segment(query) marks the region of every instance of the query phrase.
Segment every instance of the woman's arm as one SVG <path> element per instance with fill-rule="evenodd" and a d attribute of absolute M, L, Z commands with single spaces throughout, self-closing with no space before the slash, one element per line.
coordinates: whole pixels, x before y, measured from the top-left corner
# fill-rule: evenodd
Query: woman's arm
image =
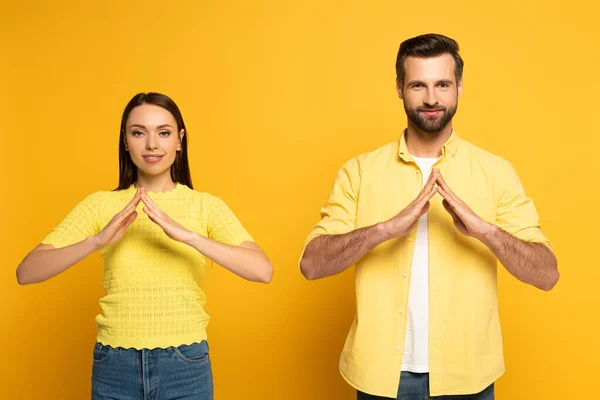
<path fill-rule="evenodd" d="M 137 215 L 136 208 L 140 200 L 140 194 L 138 190 L 132 200 L 122 211 L 115 215 L 102 231 L 79 242 L 62 248 L 56 248 L 49 244 L 41 244 L 35 247 L 23 260 L 16 269 L 17 282 L 22 285 L 42 282 L 63 272 L 95 251 L 110 245 L 120 240 Z"/>
<path fill-rule="evenodd" d="M 86 257 L 93 252 L 97 250 L 97 245 L 92 237 L 78 243 L 62 248 L 55 249 L 51 244 L 41 244 L 35 247 L 23 260 L 17 268 L 16 273 L 18 283 L 23 285 L 42 282 L 55 276 L 66 270 Z"/>
<path fill-rule="evenodd" d="M 196 233 L 192 233 L 186 243 L 191 246 L 210 259 L 237 275 L 247 280 L 264 283 L 269 283 L 273 275 L 273 267 L 264 251 L 254 242 L 244 242 L 238 246 L 234 246 L 218 242 L 209 238 L 204 237 Z"/>
<path fill-rule="evenodd" d="M 273 267 L 263 250 L 254 242 L 246 241 L 237 246 L 222 243 L 186 229 L 172 219 L 155 204 L 142 188 L 141 198 L 145 205 L 143 210 L 151 220 L 162 228 L 169 238 L 190 245 L 202 254 L 230 271 L 243 278 L 251 281 L 269 283 L 273 275 Z"/>

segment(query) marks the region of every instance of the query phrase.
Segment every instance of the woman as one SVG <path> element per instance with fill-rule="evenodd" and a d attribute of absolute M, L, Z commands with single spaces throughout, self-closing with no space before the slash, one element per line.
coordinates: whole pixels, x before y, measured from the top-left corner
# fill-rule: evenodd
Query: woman
<path fill-rule="evenodd" d="M 198 283 L 201 279 L 206 257 L 246 280 L 269 283 L 274 269 L 266 256 L 224 202 L 210 194 L 193 191 L 187 156 L 187 132 L 179 108 L 169 97 L 156 93 L 140 93 L 133 97 L 125 109 L 122 117 L 119 144 L 119 184 L 117 190 L 92 193 L 76 206 L 60 224 L 34 249 L 26 256 L 17 269 L 17 278 L 20 284 L 42 282 L 64 271 L 96 250 L 100 250 L 105 263 L 104 288 L 107 294 L 99 301 L 103 312 L 96 317 L 98 333 L 92 372 L 92 399 L 212 399 L 214 395 L 206 332 L 209 317 L 204 310 L 205 296 Z"/>

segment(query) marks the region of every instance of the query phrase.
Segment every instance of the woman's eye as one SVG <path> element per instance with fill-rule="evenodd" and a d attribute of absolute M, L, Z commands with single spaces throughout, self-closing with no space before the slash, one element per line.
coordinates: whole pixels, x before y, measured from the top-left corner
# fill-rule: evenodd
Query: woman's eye
<path fill-rule="evenodd" d="M 139 131 L 136 131 L 132 132 L 132 135 L 135 136 L 142 136 L 143 134 L 143 132 Z"/>
<path fill-rule="evenodd" d="M 172 133 L 168 131 L 163 131 L 158 134 L 163 137 L 167 137 Z"/>

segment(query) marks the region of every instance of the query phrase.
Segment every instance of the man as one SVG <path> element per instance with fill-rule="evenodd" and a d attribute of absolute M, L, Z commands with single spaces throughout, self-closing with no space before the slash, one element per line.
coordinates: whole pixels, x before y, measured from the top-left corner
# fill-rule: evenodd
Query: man
<path fill-rule="evenodd" d="M 517 175 L 510 163 L 459 138 L 453 129 L 452 121 L 463 86 L 463 64 L 457 42 L 443 35 L 429 34 L 409 39 L 401 44 L 396 63 L 398 96 L 403 100 L 409 124 L 400 139 L 376 150 L 351 159 L 339 170 L 328 202 L 321 210 L 322 219 L 308 236 L 300 264 L 303 275 L 310 280 L 335 275 L 355 264 L 357 312 L 340 358 L 340 373 L 358 392 L 358 399 L 396 398 L 401 399 L 462 399 L 485 400 L 494 398 L 494 382 L 505 372 L 497 297 L 497 258 L 516 279 L 544 290 L 550 290 L 559 278 L 553 247 L 540 230 L 536 209 L 525 193 Z"/>

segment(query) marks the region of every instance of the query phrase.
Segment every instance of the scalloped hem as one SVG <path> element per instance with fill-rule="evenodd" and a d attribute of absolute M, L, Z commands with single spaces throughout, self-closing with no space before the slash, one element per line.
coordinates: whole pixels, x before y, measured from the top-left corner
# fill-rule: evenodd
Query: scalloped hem
<path fill-rule="evenodd" d="M 98 343 L 116 348 L 140 350 L 145 349 L 149 350 L 160 349 L 165 349 L 171 347 L 177 347 L 183 345 L 190 345 L 194 343 L 199 343 L 206 339 L 207 342 L 207 336 L 206 332 L 196 332 L 198 333 L 166 337 L 147 338 L 133 337 L 117 337 L 99 334 L 96 339 Z"/>

